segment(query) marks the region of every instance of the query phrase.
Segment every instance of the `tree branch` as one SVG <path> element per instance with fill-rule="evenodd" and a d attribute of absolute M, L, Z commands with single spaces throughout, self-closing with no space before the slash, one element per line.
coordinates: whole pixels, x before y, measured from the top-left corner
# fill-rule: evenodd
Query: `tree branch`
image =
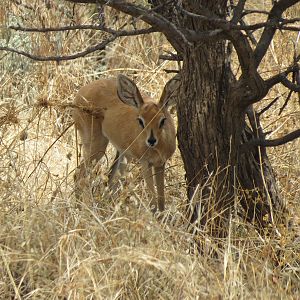
<path fill-rule="evenodd" d="M 240 31 L 236 30 L 233 31 L 232 29 L 238 29 L 242 26 L 236 25 L 231 23 L 225 19 L 221 19 L 211 12 L 210 13 L 207 9 L 203 10 L 203 15 L 196 14 L 188 11 L 179 6 L 180 11 L 188 16 L 199 19 L 205 21 L 210 22 L 212 26 L 216 27 L 217 29 L 222 31 L 225 35 L 234 45 L 238 55 L 243 73 L 248 73 L 250 62 L 251 59 L 254 62 L 253 52 L 249 43 L 245 36 Z M 193 33 L 193 41 L 196 41 L 197 35 L 199 38 L 199 42 L 203 38 L 203 34 Z M 243 6 L 244 1 L 240 1 L 240 5 Z"/>
<path fill-rule="evenodd" d="M 237 24 L 242 17 L 242 15 L 246 1 L 247 0 L 239 0 L 238 4 L 237 5 L 234 10 L 233 16 L 231 21 L 233 24 Z"/>
<path fill-rule="evenodd" d="M 290 31 L 294 31 L 299 32 L 300 30 L 300 25 L 299 27 L 295 26 L 283 26 L 278 28 L 281 30 Z"/>
<path fill-rule="evenodd" d="M 255 139 L 249 141 L 242 145 L 242 151 L 245 151 L 247 148 L 260 146 L 263 147 L 274 147 L 282 145 L 292 141 L 300 137 L 300 129 L 298 129 L 280 138 L 275 139 L 271 140 Z"/>
<path fill-rule="evenodd" d="M 227 20 L 223 19 L 217 17 L 212 14 L 209 15 L 207 10 L 205 14 L 201 15 L 190 12 L 182 8 L 179 9 L 185 14 L 190 17 L 196 18 L 210 23 L 214 27 L 227 31 L 236 30 L 257 30 L 263 28 L 271 28 L 275 29 L 297 31 L 299 28 L 295 26 L 293 27 L 285 25 L 300 22 L 300 18 L 286 19 L 279 19 L 278 23 L 275 23 L 269 20 L 265 22 L 255 23 L 257 24 L 246 25 L 243 21 L 240 26 L 236 24 L 233 18 L 231 22 Z M 202 33 L 197 33 L 200 41 L 202 38 Z M 194 41 L 196 41 L 196 34 L 194 34 Z"/>
<path fill-rule="evenodd" d="M 89 24 L 91 25 L 76 25 L 68 26 L 43 28 L 29 28 L 18 26 L 9 26 L 8 28 L 13 30 L 25 32 L 40 32 L 38 33 L 55 32 L 67 31 L 78 30 L 97 30 L 116 35 L 121 36 L 130 36 L 146 34 L 152 33 L 157 31 L 153 28 L 148 28 L 137 30 L 128 31 L 126 30 L 116 30 L 105 26 L 95 25 Z"/>
<path fill-rule="evenodd" d="M 143 7 L 134 4 L 119 0 L 111 0 L 107 1 L 103 0 L 67 0 L 65 1 L 76 3 L 98 3 L 106 5 L 127 14 L 140 19 L 152 26 L 156 30 L 161 32 L 165 35 L 168 40 L 177 51 L 178 52 L 182 52 L 184 48 L 183 45 L 189 45 L 190 43 L 183 32 L 172 23 L 161 15 L 154 11 L 174 1 L 165 1 L 165 3 L 160 6 L 155 7 L 149 10 Z"/>
<path fill-rule="evenodd" d="M 299 67 L 297 63 L 300 59 L 300 55 L 298 55 L 298 56 L 295 60 L 295 64 L 294 64 L 286 69 L 285 71 L 278 74 L 266 80 L 265 81 L 266 87 L 269 89 L 273 87 L 275 85 L 279 83 L 281 83 L 283 84 L 290 89 L 296 92 L 300 91 L 298 89 L 299 85 L 295 84 L 291 82 L 287 79 L 287 75 L 293 72 L 299 71 Z"/>
<path fill-rule="evenodd" d="M 260 116 L 266 112 L 268 110 L 277 102 L 280 97 L 281 96 L 276 96 L 278 97 L 274 97 L 276 98 L 274 99 L 264 108 L 259 112 L 258 111 L 257 115 Z"/>
<path fill-rule="evenodd" d="M 256 39 L 253 34 L 253 31 L 246 29 L 245 30 L 245 31 L 249 39 L 253 45 L 257 45 L 257 43 Z M 243 26 L 248 26 L 244 20 L 242 19 L 241 18 L 240 23 Z"/>
<path fill-rule="evenodd" d="M 105 49 L 106 46 L 117 38 L 118 36 L 115 35 L 98 44 L 94 46 L 88 48 L 84 51 L 76 53 L 71 55 L 61 56 L 40 56 L 32 54 L 29 53 L 21 50 L 17 50 L 9 47 L 1 47 L 0 45 L 0 50 L 19 54 L 36 61 L 54 61 L 58 62 L 63 61 L 76 59 L 82 57 L 83 57 L 96 51 Z"/>
<path fill-rule="evenodd" d="M 276 31 L 277 25 L 280 21 L 282 15 L 284 11 L 288 9 L 290 7 L 299 2 L 299 0 L 278 0 L 280 1 L 275 1 L 273 6 L 269 14 L 269 16 L 267 22 L 268 22 L 274 26 L 266 26 L 261 36 L 257 46 L 254 52 L 256 66 L 257 68 L 265 55 Z"/>
<path fill-rule="evenodd" d="M 255 57 L 253 51 L 247 38 L 239 28 L 248 28 L 248 26 L 243 26 L 234 24 L 224 19 L 220 18 L 206 9 L 203 10 L 203 15 L 199 15 L 188 11 L 180 7 L 179 9 L 186 15 L 208 22 L 218 30 L 221 30 L 226 39 L 230 40 L 234 46 L 238 56 L 242 71 L 242 75 L 236 86 L 237 90 L 244 95 L 243 99 L 245 100 L 242 106 L 246 107 L 253 103 L 258 101 L 266 95 L 267 90 L 263 80 L 257 70 Z M 240 0 L 240 5 L 239 10 L 244 5 L 244 1 Z M 197 32 L 194 37 L 196 40 Z"/>
<path fill-rule="evenodd" d="M 292 82 L 285 77 L 284 76 L 281 80 L 281 82 L 285 87 L 294 92 L 300 92 L 300 85 L 298 85 Z"/>
<path fill-rule="evenodd" d="M 171 53 L 168 54 L 170 55 L 159 55 L 159 59 L 171 61 L 182 61 L 183 59 L 183 57 L 177 54 Z"/>
<path fill-rule="evenodd" d="M 287 105 L 291 97 L 293 91 L 291 90 L 290 90 L 286 99 L 283 105 L 280 109 L 278 115 L 282 115 L 281 114 Z"/>
<path fill-rule="evenodd" d="M 106 40 L 94 46 L 92 46 L 83 51 L 74 54 L 62 56 L 63 55 L 49 56 L 40 56 L 29 53 L 21 50 L 17 50 L 9 47 L 0 47 L 0 50 L 19 54 L 34 60 L 41 61 L 56 61 L 56 62 L 76 59 L 87 55 L 100 50 L 104 50 L 106 46 L 117 38 L 121 36 L 132 36 L 152 33 L 156 31 L 154 28 L 150 28 L 130 31 L 124 30 L 120 30 L 120 31 L 105 27 L 106 26 L 88 25 L 75 25 L 73 26 L 65 26 L 57 28 L 26 28 L 18 26 L 11 26 L 8 28 L 15 30 L 27 32 L 43 32 L 41 33 L 64 31 L 82 29 L 88 29 L 101 30 L 113 34 L 112 37 L 107 38 Z"/>
<path fill-rule="evenodd" d="M 242 18 L 243 17 L 250 14 L 262 14 L 269 15 L 269 12 L 267 11 L 262 10 L 258 10 L 252 9 L 254 10 L 246 9 L 245 9 L 242 14 Z"/>

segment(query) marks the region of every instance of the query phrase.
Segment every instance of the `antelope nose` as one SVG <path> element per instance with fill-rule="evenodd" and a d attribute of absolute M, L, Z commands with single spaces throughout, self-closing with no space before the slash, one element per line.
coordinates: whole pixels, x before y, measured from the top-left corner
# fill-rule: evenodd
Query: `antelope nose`
<path fill-rule="evenodd" d="M 154 147 L 157 143 L 157 142 L 156 138 L 152 137 L 150 137 L 147 141 L 147 142 L 150 147 Z"/>
<path fill-rule="evenodd" d="M 147 141 L 147 143 L 149 147 L 153 147 L 157 144 L 157 140 L 154 135 L 153 132 L 153 131 L 152 129 L 149 137 Z"/>

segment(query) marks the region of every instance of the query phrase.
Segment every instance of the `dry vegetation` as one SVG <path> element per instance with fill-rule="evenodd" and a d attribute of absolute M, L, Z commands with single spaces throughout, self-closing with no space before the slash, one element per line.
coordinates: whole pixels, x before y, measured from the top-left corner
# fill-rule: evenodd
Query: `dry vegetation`
<path fill-rule="evenodd" d="M 216 241 L 202 235 L 194 236 L 185 219 L 183 207 L 185 199 L 184 172 L 179 152 L 170 161 L 167 176 L 167 210 L 163 218 L 157 219 L 147 210 L 148 196 L 140 177 L 137 165 L 131 165 L 123 186 L 116 197 L 111 197 L 104 185 L 108 162 L 104 159 L 93 170 L 100 175 L 91 177 L 81 199 L 77 201 L 74 194 L 73 176 L 77 161 L 75 136 L 68 110 L 68 106 L 79 87 L 95 78 L 111 76 L 119 72 L 127 73 L 134 77 L 141 89 L 157 97 L 168 77 L 162 69 L 176 67 L 169 63 L 158 61 L 158 54 L 169 47 L 160 35 L 156 34 L 149 37 L 124 38 L 108 48 L 107 69 L 101 65 L 98 52 L 84 59 L 57 64 L 52 62 L 38 63 L 13 54 L 1 53 L 0 148 L 0 299 L 255 299 L 300 299 L 300 243 L 297 233 L 300 229 L 296 217 L 300 212 L 300 140 L 269 151 L 271 160 L 278 176 L 280 189 L 293 213 L 294 224 L 292 230 L 280 229 L 281 235 L 268 236 L 257 232 L 250 224 L 244 224 L 239 218 L 232 218 L 229 238 L 222 241 Z M 5 24 L 18 24 L 32 26 L 54 26 L 63 22 L 90 23 L 94 13 L 81 7 L 53 1 L 49 10 L 44 5 L 52 1 L 21 1 L 23 5 L 13 5 L 17 1 L 5 0 L 0 10 L 1 26 Z M 52 34 L 28 34 L 2 29 L 0 34 L 1 42 L 41 55 L 63 51 L 68 52 L 78 52 L 83 46 L 102 38 L 100 33 L 93 34 L 89 31 Z M 281 94 L 281 99 L 272 111 L 267 112 L 264 121 L 265 127 L 273 131 L 272 139 L 300 125 L 299 98 L 294 94 L 288 106 L 279 117 L 278 113 L 288 93 L 279 85 L 268 97 L 262 106 Z M 278 33 L 274 41 L 273 49 L 265 60 L 263 71 L 267 76 L 290 63 L 296 34 L 291 35 Z M 195 250 L 195 239 L 206 239 L 209 246 L 204 254 L 200 255 Z M 219 253 L 216 259 L 209 250 L 214 248 Z M 111 149 L 108 160 L 114 155 Z M 223 244 L 218 250 L 216 244 Z"/>

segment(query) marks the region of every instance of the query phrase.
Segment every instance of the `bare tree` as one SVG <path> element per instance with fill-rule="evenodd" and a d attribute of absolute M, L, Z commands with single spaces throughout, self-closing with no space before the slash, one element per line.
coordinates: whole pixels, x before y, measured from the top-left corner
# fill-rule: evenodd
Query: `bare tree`
<path fill-rule="evenodd" d="M 82 29 L 86 28 L 105 31 L 111 34 L 110 38 L 79 53 L 65 56 L 39 57 L 20 50 L 0 46 L 0 50 L 15 52 L 37 60 L 52 60 L 57 61 L 78 58 L 103 48 L 110 42 L 120 36 L 128 35 L 147 34 L 156 31 L 162 32 L 173 47 L 176 53 L 162 58 L 182 61 L 181 78 L 181 88 L 178 98 L 177 108 L 178 114 L 178 141 L 186 172 L 188 207 L 191 222 L 198 221 L 202 229 L 220 236 L 226 236 L 228 216 L 237 198 L 244 209 L 244 217 L 260 227 L 279 221 L 283 217 L 285 209 L 284 201 L 278 191 L 273 170 L 267 156 L 266 147 L 273 147 L 292 141 L 300 136 L 300 128 L 276 140 L 267 140 L 260 124 L 260 116 L 274 105 L 277 98 L 259 112 L 254 111 L 253 104 L 262 100 L 275 85 L 282 84 L 290 91 L 286 104 L 292 92 L 300 92 L 299 56 L 295 55 L 291 65 L 285 70 L 267 79 L 263 79 L 259 71 L 260 64 L 264 58 L 277 30 L 300 31 L 299 18 L 288 19 L 284 17 L 284 12 L 289 8 L 298 4 L 299 0 L 274 0 L 270 11 L 253 11 L 245 9 L 246 0 L 233 1 L 219 0 L 214 1 L 204 0 L 150 0 L 143 6 L 120 0 L 67 0 L 74 3 L 94 3 L 101 7 L 106 5 L 141 20 L 151 26 L 146 29 L 129 31 L 107 28 L 104 23 L 94 26 L 81 25 L 58 28 L 32 28 L 10 27 L 16 30 L 45 32 L 52 31 Z M 244 17 L 252 13 L 267 14 L 267 20 L 261 23 L 245 24 Z M 230 62 L 232 47 L 236 51 L 240 66 L 240 74 L 234 77 Z M 262 32 L 256 40 L 252 33 L 259 28 Z"/>

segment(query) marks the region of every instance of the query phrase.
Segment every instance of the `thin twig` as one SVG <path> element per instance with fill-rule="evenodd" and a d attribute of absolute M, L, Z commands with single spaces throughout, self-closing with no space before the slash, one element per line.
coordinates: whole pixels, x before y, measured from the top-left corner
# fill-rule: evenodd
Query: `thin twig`
<path fill-rule="evenodd" d="M 37 32 L 41 33 L 54 32 L 68 31 L 79 30 L 97 30 L 101 31 L 115 35 L 122 36 L 131 36 L 147 34 L 152 33 L 157 31 L 153 28 L 148 28 L 137 30 L 131 30 L 133 31 L 125 30 L 117 30 L 104 26 L 90 24 L 88 25 L 75 25 L 69 26 L 38 28 L 32 28 L 17 26 L 9 26 L 8 28 L 13 30 L 25 32 Z"/>
<path fill-rule="evenodd" d="M 71 55 L 61 56 L 62 55 L 54 56 L 42 56 L 36 55 L 20 50 L 8 47 L 4 47 L 0 46 L 0 50 L 19 54 L 36 61 L 55 61 L 57 62 L 71 60 L 83 57 L 96 51 L 103 50 L 110 43 L 115 40 L 118 36 L 115 35 L 96 45 L 91 47 L 90 47 L 85 50 Z"/>
<path fill-rule="evenodd" d="M 281 114 L 287 105 L 290 99 L 293 92 L 294 91 L 290 90 L 286 99 L 283 105 L 280 109 L 278 115 L 282 115 Z"/>
<path fill-rule="evenodd" d="M 264 108 L 258 113 L 257 112 L 258 116 L 261 116 L 263 114 L 269 109 L 277 102 L 280 97 L 281 96 L 278 96 L 273 100 Z"/>

